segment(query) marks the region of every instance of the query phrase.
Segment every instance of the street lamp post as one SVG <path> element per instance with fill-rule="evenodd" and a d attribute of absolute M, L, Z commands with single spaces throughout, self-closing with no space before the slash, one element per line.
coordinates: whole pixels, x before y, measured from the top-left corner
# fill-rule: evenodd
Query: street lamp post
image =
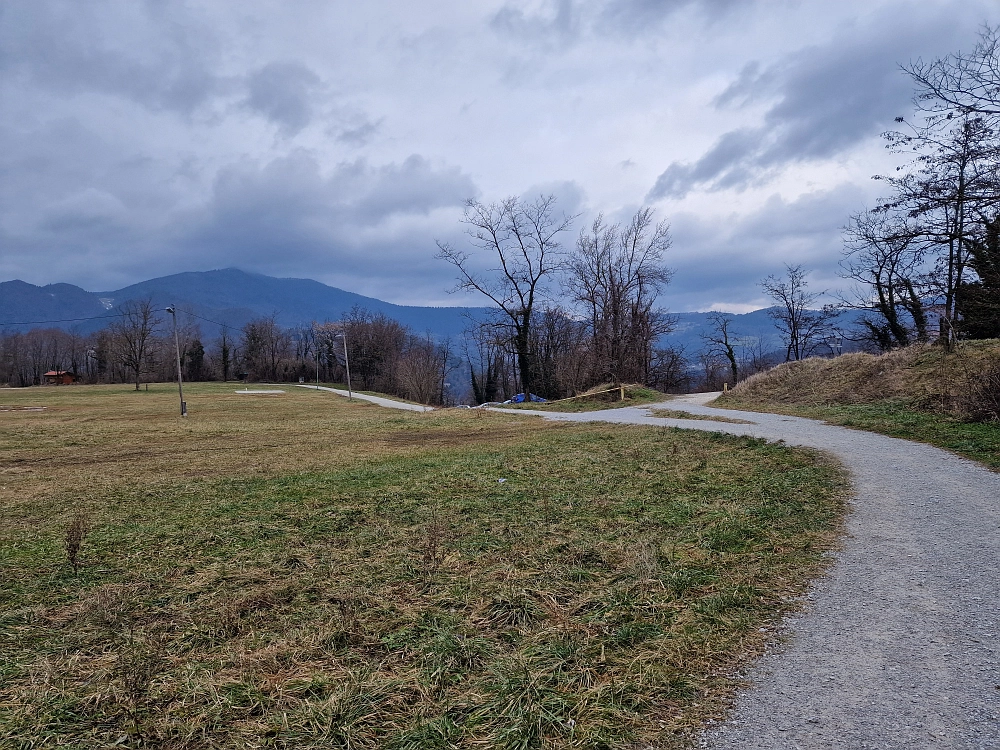
<path fill-rule="evenodd" d="M 353 400 L 348 353 L 346 331 L 343 331 L 338 334 L 343 338 L 344 351 L 346 375 L 349 394 L 349 400 Z"/>
<path fill-rule="evenodd" d="M 175 342 L 175 350 L 177 366 L 177 376 L 180 404 L 180 413 L 182 417 L 187 417 L 187 412 L 186 403 L 183 396 L 181 363 L 179 349 L 179 343 L 176 322 L 176 314 L 175 307 L 172 305 L 166 308 L 166 311 L 172 315 L 173 323 L 173 330 Z"/>

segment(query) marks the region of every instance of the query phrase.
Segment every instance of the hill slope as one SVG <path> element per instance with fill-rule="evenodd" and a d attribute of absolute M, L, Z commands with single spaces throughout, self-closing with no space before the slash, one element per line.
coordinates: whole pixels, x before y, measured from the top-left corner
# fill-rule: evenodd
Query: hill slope
<path fill-rule="evenodd" d="M 37 322 L 52 321 L 52 326 L 90 331 L 106 326 L 107 320 L 71 320 L 105 315 L 127 300 L 151 298 L 159 308 L 175 303 L 181 312 L 190 312 L 199 317 L 237 328 L 256 317 L 275 315 L 278 323 L 287 327 L 307 324 L 313 321 L 338 320 L 356 306 L 394 318 L 419 333 L 428 331 L 440 338 L 458 336 L 467 325 L 469 316 L 479 318 L 485 314 L 485 308 L 400 306 L 305 279 L 282 279 L 232 269 L 182 273 L 149 280 L 113 291 L 89 292 L 66 283 L 39 287 L 17 280 L 0 283 L 0 326 L 24 330 L 38 326 Z M 198 320 L 206 334 L 215 335 L 218 325 Z M 32 322 L 28 325 L 10 325 L 21 321 Z"/>
<path fill-rule="evenodd" d="M 751 377 L 717 400 L 718 405 L 736 409 L 776 412 L 822 419 L 834 423 L 933 444 L 980 461 L 1000 471 L 1000 340 L 962 342 L 954 353 L 933 345 L 917 345 L 882 355 L 850 354 L 832 359 L 811 359 L 788 363 Z"/>
<path fill-rule="evenodd" d="M 783 405 L 822 406 L 876 403 L 882 401 L 900 401 L 920 410 L 953 413 L 970 407 L 969 401 L 979 385 L 989 379 L 991 370 L 1000 366 L 1000 340 L 963 342 L 955 352 L 947 353 L 937 345 L 917 345 L 880 355 L 853 353 L 830 359 L 814 358 L 784 364 L 749 378 L 731 391 L 723 400 L 729 403 L 744 405 Z"/>

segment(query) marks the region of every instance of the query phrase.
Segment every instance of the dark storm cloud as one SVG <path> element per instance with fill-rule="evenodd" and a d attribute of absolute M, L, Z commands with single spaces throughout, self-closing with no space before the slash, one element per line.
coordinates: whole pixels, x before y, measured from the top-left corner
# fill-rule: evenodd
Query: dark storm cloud
<path fill-rule="evenodd" d="M 469 177 L 454 167 L 436 167 L 417 154 L 400 163 L 374 166 L 363 160 L 341 164 L 328 175 L 323 175 L 314 156 L 302 150 L 260 166 L 252 164 L 233 165 L 221 171 L 215 182 L 212 198 L 207 207 L 191 218 L 178 241 L 203 262 L 224 263 L 226 258 L 238 258 L 250 267 L 269 269 L 305 260 L 322 260 L 327 267 L 335 258 L 361 266 L 371 263 L 371 241 L 406 244 L 405 238 L 394 236 L 388 225 L 398 218 L 425 216 L 437 209 L 459 206 L 478 191 Z M 386 275 L 398 274 L 401 268 L 391 264 L 381 269 Z"/>
<path fill-rule="evenodd" d="M 322 80 L 311 70 L 298 62 L 271 62 L 250 75 L 248 82 L 248 96 L 246 103 L 248 107 L 264 116 L 280 127 L 281 132 L 286 136 L 293 136 L 309 125 L 313 115 L 313 103 Z"/>
<path fill-rule="evenodd" d="M 802 49 L 775 65 L 762 70 L 758 62 L 746 65 L 737 79 L 714 100 L 717 108 L 741 109 L 759 101 L 773 100 L 760 126 L 738 128 L 721 136 L 709 151 L 694 162 L 674 162 L 660 175 L 646 199 L 682 198 L 694 189 L 743 189 L 768 178 L 772 171 L 792 163 L 832 158 L 892 127 L 894 118 L 911 110 L 912 82 L 900 71 L 899 64 L 913 57 L 913 51 L 948 49 L 956 43 L 951 38 L 941 41 L 940 18 L 900 18 L 891 36 L 878 27 L 860 35 L 856 29 L 842 30 L 829 44 Z"/>
<path fill-rule="evenodd" d="M 196 23 L 181 26 L 167 16 L 167 6 L 156 3 L 134 3 L 111 6 L 106 4 L 69 2 L 15 2 L 3 4 L 0 19 L 0 69 L 6 76 L 25 76 L 36 86 L 58 94 L 96 92 L 121 96 L 153 109 L 169 109 L 190 113 L 226 87 L 226 81 L 211 71 L 217 61 L 210 29 Z"/>

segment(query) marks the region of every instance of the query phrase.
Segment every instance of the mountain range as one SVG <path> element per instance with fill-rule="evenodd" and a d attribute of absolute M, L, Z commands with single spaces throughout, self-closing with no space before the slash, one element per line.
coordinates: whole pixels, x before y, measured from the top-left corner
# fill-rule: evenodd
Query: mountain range
<path fill-rule="evenodd" d="M 105 327 L 117 308 L 126 301 L 149 299 L 159 308 L 176 305 L 180 322 L 187 313 L 209 339 L 215 337 L 222 326 L 238 329 L 254 318 L 273 315 L 277 323 L 285 327 L 307 325 L 314 321 L 336 321 L 357 307 L 398 320 L 418 334 L 428 331 L 438 338 L 457 337 L 468 324 L 468 317 L 479 318 L 486 314 L 485 308 L 400 306 L 333 287 L 308 279 L 276 278 L 230 268 L 205 272 L 186 272 L 145 281 L 113 291 L 89 292 L 69 284 L 34 285 L 18 280 L 0 283 L 0 328 L 19 330 L 49 326 L 90 332 Z"/>
<path fill-rule="evenodd" d="M 216 337 L 221 326 L 238 329 L 254 318 L 274 315 L 277 322 L 284 327 L 307 325 L 313 321 L 337 321 L 356 307 L 393 318 L 419 334 L 428 332 L 438 339 L 459 338 L 471 320 L 484 319 L 490 310 L 482 307 L 435 307 L 401 306 L 339 289 L 308 279 L 276 278 L 231 268 L 204 272 L 188 272 L 152 279 L 113 291 L 91 292 L 67 283 L 38 286 L 17 280 L 0 283 L 0 330 L 28 330 L 41 327 L 56 327 L 88 333 L 107 326 L 119 306 L 129 300 L 150 299 L 158 307 L 176 304 L 181 323 L 187 314 L 191 322 L 197 322 L 207 340 Z M 710 328 L 707 312 L 677 312 L 675 330 L 660 343 L 682 347 L 690 354 L 705 347 L 701 335 Z M 779 337 L 767 309 L 734 316 L 730 329 L 737 338 L 761 338 L 765 351 L 781 348 Z"/>

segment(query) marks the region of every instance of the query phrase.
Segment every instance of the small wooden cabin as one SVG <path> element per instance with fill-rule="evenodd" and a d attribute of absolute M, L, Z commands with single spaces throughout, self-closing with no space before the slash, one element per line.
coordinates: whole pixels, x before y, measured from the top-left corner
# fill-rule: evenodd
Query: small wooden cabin
<path fill-rule="evenodd" d="M 50 370 L 43 375 L 47 384 L 61 385 L 72 384 L 77 380 L 77 376 L 73 373 L 69 371 L 54 370 Z"/>

